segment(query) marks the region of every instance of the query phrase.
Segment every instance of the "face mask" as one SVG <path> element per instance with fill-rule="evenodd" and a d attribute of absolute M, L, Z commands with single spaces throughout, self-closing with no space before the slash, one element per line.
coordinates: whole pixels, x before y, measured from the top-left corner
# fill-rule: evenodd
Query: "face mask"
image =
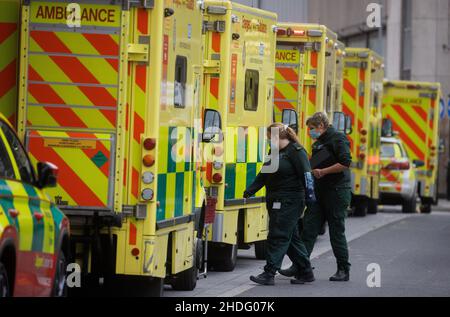
<path fill-rule="evenodd" d="M 312 139 L 318 139 L 321 135 L 322 134 L 314 129 L 311 129 L 309 133 L 309 134 Z"/>

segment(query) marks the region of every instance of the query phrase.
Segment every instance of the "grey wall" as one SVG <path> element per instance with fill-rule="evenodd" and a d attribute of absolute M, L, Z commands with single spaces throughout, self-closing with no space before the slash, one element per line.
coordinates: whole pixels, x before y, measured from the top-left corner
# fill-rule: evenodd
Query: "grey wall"
<path fill-rule="evenodd" d="M 236 0 L 235 2 L 243 4 L 250 6 L 257 7 L 262 9 L 276 12 L 278 15 L 278 20 L 282 22 L 307 22 L 307 0 Z"/>

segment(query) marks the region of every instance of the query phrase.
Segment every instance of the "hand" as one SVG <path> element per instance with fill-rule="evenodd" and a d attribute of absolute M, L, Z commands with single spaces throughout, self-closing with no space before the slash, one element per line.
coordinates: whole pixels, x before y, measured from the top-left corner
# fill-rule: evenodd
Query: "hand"
<path fill-rule="evenodd" d="M 319 169 L 316 169 L 312 171 L 312 173 L 316 179 L 321 179 L 324 175 L 325 177 L 325 174 L 323 170 Z"/>

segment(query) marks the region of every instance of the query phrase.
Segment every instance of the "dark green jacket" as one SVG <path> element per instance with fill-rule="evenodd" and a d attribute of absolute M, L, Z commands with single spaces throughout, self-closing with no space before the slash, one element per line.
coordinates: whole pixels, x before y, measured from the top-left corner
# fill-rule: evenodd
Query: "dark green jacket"
<path fill-rule="evenodd" d="M 272 174 L 260 172 L 253 183 L 248 187 L 246 191 L 248 195 L 252 196 L 264 186 L 266 187 L 266 196 L 268 200 L 284 198 L 293 198 L 304 197 L 305 189 L 305 172 L 311 172 L 311 169 L 306 151 L 303 147 L 296 143 L 291 143 L 279 152 L 279 163 L 278 170 Z M 270 161 L 264 164 L 269 165 Z"/>
<path fill-rule="evenodd" d="M 345 134 L 338 132 L 334 127 L 329 127 L 325 133 L 321 135 L 317 141 L 312 145 L 312 156 L 316 155 L 325 146 L 334 156 L 337 163 L 350 168 L 352 160 L 350 149 L 350 143 Z M 350 170 L 348 169 L 340 173 L 334 174 L 330 174 L 316 181 L 316 188 L 320 189 L 325 188 L 337 188 L 335 187 L 347 188 L 351 188 L 351 181 Z"/>

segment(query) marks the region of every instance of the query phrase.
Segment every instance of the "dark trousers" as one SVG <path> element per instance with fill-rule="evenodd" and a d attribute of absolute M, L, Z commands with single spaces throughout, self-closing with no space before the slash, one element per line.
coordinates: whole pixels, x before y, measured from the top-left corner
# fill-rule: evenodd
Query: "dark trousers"
<path fill-rule="evenodd" d="M 351 201 L 351 190 L 347 188 L 328 188 L 326 189 L 317 189 L 317 202 L 308 206 L 303 219 L 299 225 L 301 231 L 300 235 L 310 257 L 313 250 L 317 237 L 324 222 L 328 222 L 330 240 L 333 252 L 336 259 L 338 268 L 344 270 L 349 270 L 351 265 L 349 262 L 349 255 L 347 241 L 345 234 L 345 219 L 347 214 L 347 210 Z M 288 250 L 288 255 L 291 259 L 291 249 Z"/>
<path fill-rule="evenodd" d="M 266 259 L 267 263 L 263 270 L 274 275 L 281 267 L 283 259 L 289 248 L 291 261 L 300 268 L 307 270 L 311 267 L 306 248 L 299 236 L 298 223 L 305 206 L 303 198 L 287 198 L 276 201 L 281 203 L 281 209 L 273 209 L 274 200 L 267 200 L 267 207 L 269 214 L 269 232 L 267 240 L 267 255 Z"/>

